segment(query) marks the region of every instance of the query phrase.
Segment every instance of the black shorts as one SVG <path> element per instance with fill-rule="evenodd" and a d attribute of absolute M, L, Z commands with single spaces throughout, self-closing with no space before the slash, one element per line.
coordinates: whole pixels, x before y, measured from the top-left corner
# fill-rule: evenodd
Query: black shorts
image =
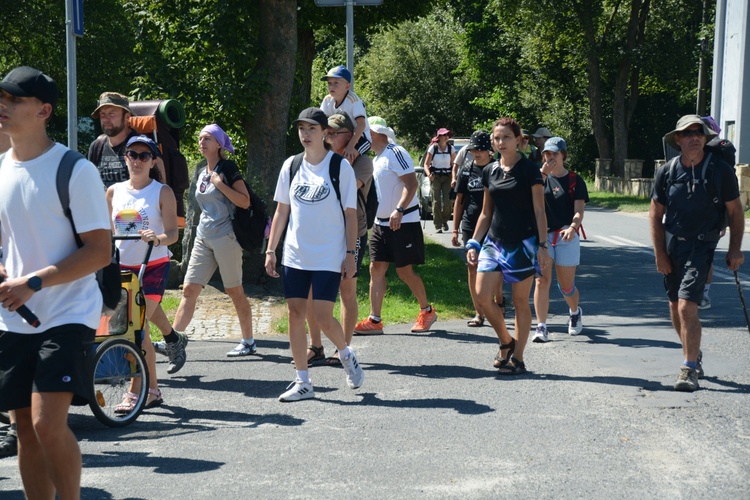
<path fill-rule="evenodd" d="M 355 259 L 355 274 L 352 276 L 355 278 L 359 277 L 361 266 L 362 260 L 364 256 L 365 249 L 367 245 L 367 234 L 366 234 L 357 238 L 355 252 L 356 250 Z"/>
<path fill-rule="evenodd" d="M 94 340 L 95 330 L 80 324 L 69 324 L 52 328 L 44 332 L 32 334 L 22 334 L 0 331 L 0 411 L 30 407 L 32 393 L 53 392 L 69 392 L 88 399 L 90 384 L 87 365 L 89 358 L 93 353 L 92 345 Z"/>
<path fill-rule="evenodd" d="M 664 277 L 664 285 L 670 302 L 675 302 L 679 299 L 688 300 L 700 304 L 717 243 L 694 240 L 679 240 L 675 238 L 672 242 L 669 255 L 672 265 L 672 273 Z"/>
<path fill-rule="evenodd" d="M 371 262 L 394 262 L 397 268 L 406 266 L 423 264 L 425 255 L 423 233 L 419 222 L 403 223 L 398 230 L 394 231 L 387 226 L 373 225 L 369 241 Z"/>

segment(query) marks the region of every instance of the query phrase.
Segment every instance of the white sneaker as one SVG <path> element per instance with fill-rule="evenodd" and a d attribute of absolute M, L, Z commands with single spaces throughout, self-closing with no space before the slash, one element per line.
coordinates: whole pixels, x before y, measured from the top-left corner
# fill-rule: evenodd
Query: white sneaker
<path fill-rule="evenodd" d="M 704 295 L 698 307 L 699 310 L 706 310 L 711 308 L 711 301 L 709 297 Z"/>
<path fill-rule="evenodd" d="M 257 352 L 257 347 L 254 340 L 252 344 L 248 344 L 244 341 L 240 341 L 240 343 L 232 350 L 225 354 L 229 357 L 235 357 L 246 356 L 254 354 Z"/>
<path fill-rule="evenodd" d="M 314 398 L 314 392 L 312 383 L 307 383 L 298 378 L 288 386 L 288 390 L 279 397 L 279 401 L 284 402 L 291 402 Z"/>
<path fill-rule="evenodd" d="M 354 351 L 351 351 L 351 355 L 347 358 L 341 358 L 341 362 L 346 374 L 347 383 L 351 389 L 358 389 L 363 383 L 364 379 L 364 373 L 355 355 Z"/>
<path fill-rule="evenodd" d="M 536 343 L 544 343 L 549 342 L 549 338 L 548 333 L 546 326 L 538 325 L 536 328 L 532 341 Z"/>
<path fill-rule="evenodd" d="M 582 321 L 582 311 L 581 307 L 578 307 L 577 313 L 569 315 L 568 330 L 569 335 L 577 335 L 581 333 L 583 328 Z"/>

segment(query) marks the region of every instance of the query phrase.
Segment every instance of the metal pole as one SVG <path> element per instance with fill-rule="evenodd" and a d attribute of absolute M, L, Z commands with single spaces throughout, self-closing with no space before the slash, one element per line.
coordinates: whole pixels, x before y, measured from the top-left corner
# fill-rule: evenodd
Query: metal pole
<path fill-rule="evenodd" d="M 698 83 L 696 109 L 696 113 L 700 116 L 706 116 L 706 97 L 708 82 L 708 74 L 707 69 L 708 63 L 707 58 L 708 50 L 706 37 L 704 36 L 700 42 L 700 53 L 698 77 Z M 703 5 L 702 26 L 705 27 L 708 23 L 708 0 L 704 0 Z"/>
<path fill-rule="evenodd" d="M 716 5 L 715 22 L 714 53 L 713 68 L 711 114 L 723 129 L 725 128 L 722 105 L 722 101 L 724 69 L 725 26 L 726 20 L 726 0 L 718 0 Z"/>
<path fill-rule="evenodd" d="M 73 30 L 73 0 L 66 0 L 66 24 L 65 22 L 66 36 L 67 72 L 67 89 L 68 127 L 68 147 L 73 150 L 78 150 L 77 127 L 77 91 L 76 56 L 76 42 Z"/>
<path fill-rule="evenodd" d="M 354 17 L 353 13 L 355 2 L 355 0 L 347 0 L 346 5 L 346 33 L 347 55 L 347 68 L 351 71 L 353 76 L 354 70 L 353 66 L 354 62 L 354 42 L 353 38 L 354 28 Z M 352 84 L 352 90 L 354 87 L 353 82 Z"/>

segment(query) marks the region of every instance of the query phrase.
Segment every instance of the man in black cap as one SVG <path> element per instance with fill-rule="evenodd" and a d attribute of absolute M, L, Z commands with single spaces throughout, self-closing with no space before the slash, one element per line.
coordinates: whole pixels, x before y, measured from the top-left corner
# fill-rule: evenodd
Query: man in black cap
<path fill-rule="evenodd" d="M 738 182 L 733 170 L 723 159 L 704 150 L 707 141 L 717 135 L 696 115 L 687 115 L 680 118 L 675 129 L 663 137 L 666 143 L 680 150 L 681 154 L 661 167 L 656 175 L 649 216 L 657 270 L 666 277 L 664 282 L 669 302 L 672 323 L 682 343 L 684 361 L 674 387 L 676 391 L 693 392 L 699 388 L 698 379 L 703 377 L 701 342 L 701 325 L 698 315 L 698 309 L 720 234 L 724 227 L 724 216 L 728 214 L 730 238 L 726 261 L 730 270 L 736 271 L 744 261 L 741 246 L 744 229 L 744 215 L 739 196 Z"/>
<path fill-rule="evenodd" d="M 19 67 L 9 72 L 0 83 L 0 131 L 10 137 L 11 149 L 0 157 L 0 220 L 3 261 L 0 267 L 0 365 L 0 411 L 15 410 L 19 445 L 19 466 L 26 496 L 32 498 L 75 498 L 80 496 L 81 453 L 75 436 L 67 425 L 67 414 L 74 394 L 86 397 L 91 387 L 84 362 L 101 317 L 102 299 L 93 273 L 110 262 L 110 224 L 107 206 L 98 171 L 90 162 L 82 159 L 75 164 L 70 181 L 70 207 L 82 244 L 78 247 L 70 222 L 62 211 L 56 185 L 56 171 L 67 148 L 47 137 L 46 127 L 57 103 L 58 88 L 50 77 L 33 68 Z M 37 315 L 38 321 L 26 321 L 21 305 Z"/>
<path fill-rule="evenodd" d="M 129 106 L 129 99 L 125 95 L 114 92 L 104 92 L 99 97 L 96 108 L 91 115 L 94 120 L 99 119 L 103 134 L 91 143 L 87 157 L 99 169 L 102 180 L 106 188 L 116 183 L 128 180 L 129 176 L 124 157 L 126 143 L 132 137 L 140 134 L 131 128 L 128 121 L 132 113 Z"/>

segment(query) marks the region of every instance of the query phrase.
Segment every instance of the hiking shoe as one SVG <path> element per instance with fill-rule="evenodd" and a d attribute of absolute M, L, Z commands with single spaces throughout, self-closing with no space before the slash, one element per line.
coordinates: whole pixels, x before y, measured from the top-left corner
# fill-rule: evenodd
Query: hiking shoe
<path fill-rule="evenodd" d="M 251 344 L 245 343 L 247 342 L 243 340 L 232 350 L 226 353 L 227 357 L 236 357 L 252 355 L 257 352 L 257 347 L 254 339 Z"/>
<path fill-rule="evenodd" d="M 583 328 L 582 321 L 582 309 L 578 306 L 577 313 L 569 315 L 568 327 L 568 331 L 569 335 L 577 335 L 581 333 Z"/>
<path fill-rule="evenodd" d="M 163 340 L 156 342 L 152 342 L 155 352 L 164 356 L 168 356 L 167 346 L 166 348 L 167 342 Z M 187 347 L 189 340 L 187 334 L 183 333 L 177 333 L 178 336 L 184 347 Z"/>
<path fill-rule="evenodd" d="M 411 331 L 413 333 L 417 333 L 429 331 L 431 327 L 437 320 L 437 315 L 434 307 L 431 307 L 431 311 L 427 312 L 423 310 L 421 310 L 414 325 L 412 326 Z"/>
<path fill-rule="evenodd" d="M 447 222 L 443 224 L 443 230 L 447 232 L 448 231 L 450 231 L 448 223 Z"/>
<path fill-rule="evenodd" d="M 0 442 L 0 458 L 10 457 L 17 455 L 18 451 L 18 446 L 16 430 L 10 429 Z"/>
<path fill-rule="evenodd" d="M 354 334 L 365 335 L 372 335 L 383 334 L 383 321 L 374 322 L 370 316 L 361 321 L 356 324 L 354 330 Z"/>
<path fill-rule="evenodd" d="M 351 389 L 357 389 L 363 384 L 364 378 L 364 373 L 359 363 L 353 350 L 348 358 L 340 358 L 341 363 L 346 373 L 346 379 L 347 383 Z"/>
<path fill-rule="evenodd" d="M 304 382 L 301 379 L 297 378 L 286 388 L 289 389 L 279 397 L 279 401 L 284 402 L 291 402 L 314 398 L 314 392 L 312 384 Z"/>
<path fill-rule="evenodd" d="M 711 301 L 709 297 L 704 295 L 701 301 L 698 306 L 699 311 L 700 310 L 706 310 L 711 308 Z"/>
<path fill-rule="evenodd" d="M 544 343 L 549 342 L 549 338 L 548 333 L 546 326 L 542 325 L 537 325 L 534 336 L 532 341 L 536 343 Z"/>
<path fill-rule="evenodd" d="M 684 392 L 693 392 L 699 388 L 697 370 L 683 365 L 675 383 L 674 390 Z"/>
<path fill-rule="evenodd" d="M 167 370 L 168 374 L 173 374 L 179 371 L 184 365 L 186 361 L 186 354 L 185 347 L 181 341 L 169 343 L 166 344 L 167 353 L 169 360 L 169 364 Z"/>
<path fill-rule="evenodd" d="M 699 354 L 697 358 L 697 365 L 696 370 L 697 378 L 701 380 L 705 376 L 702 364 L 702 360 L 703 356 L 702 351 L 699 351 Z"/>

